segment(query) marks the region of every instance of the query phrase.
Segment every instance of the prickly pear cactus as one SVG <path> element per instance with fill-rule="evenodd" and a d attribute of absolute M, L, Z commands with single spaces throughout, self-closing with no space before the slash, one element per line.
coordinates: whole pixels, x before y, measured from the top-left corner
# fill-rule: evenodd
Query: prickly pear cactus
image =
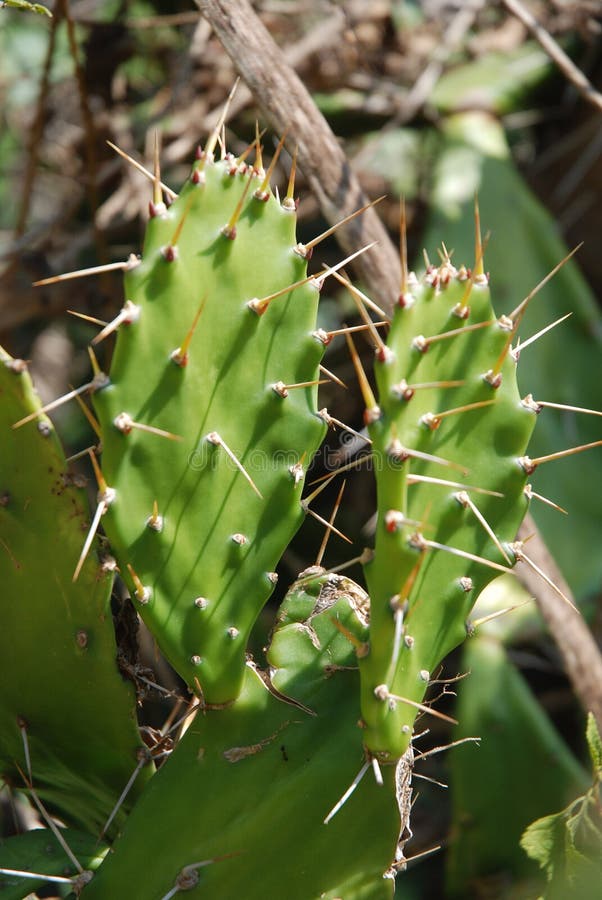
<path fill-rule="evenodd" d="M 536 405 L 521 401 L 516 382 L 516 363 L 509 350 L 522 312 L 498 319 L 493 311 L 488 284 L 477 254 L 476 273 L 456 269 L 446 257 L 438 268 L 431 266 L 422 280 L 407 276 L 393 318 L 387 343 L 378 347 L 375 364 L 379 401 L 366 393 L 366 415 L 375 463 L 378 500 L 378 516 L 374 558 L 364 567 L 371 601 L 370 638 L 359 657 L 365 746 L 382 761 L 400 758 L 412 739 L 412 725 L 434 671 L 445 655 L 466 637 L 468 614 L 484 585 L 499 572 L 510 570 L 521 550 L 512 543 L 528 505 L 525 485 L 534 466 L 524 455 L 536 418 Z"/>
<path fill-rule="evenodd" d="M 328 811 L 347 788 L 365 760 L 358 724 L 359 709 L 358 674 L 350 638 L 359 643 L 367 638 L 368 597 L 350 580 L 313 570 L 292 587 L 280 611 L 267 656 L 269 673 L 247 666 L 241 696 L 227 709 L 201 711 L 163 769 L 156 775 L 111 854 L 82 895 L 88 900 L 163 900 L 187 889 L 210 900 L 243 896 L 249 900 L 286 896 L 292 900 L 336 900 L 385 900 L 393 896 L 393 869 L 400 826 L 394 767 L 387 767 L 381 788 L 366 778 L 358 787 L 354 804 L 347 804 L 330 820 Z"/>
<path fill-rule="evenodd" d="M 110 367 L 85 385 L 99 418 L 103 464 L 93 459 L 98 486 L 97 505 L 87 537 L 80 530 L 81 508 L 56 478 L 65 461 L 48 461 L 37 447 L 49 426 L 38 404 L 3 413 L 5 421 L 23 420 L 23 440 L 0 470 L 13 478 L 0 509 L 0 538 L 14 599 L 20 596 L 21 561 L 35 556 L 40 539 L 30 540 L 28 509 L 39 509 L 45 531 L 55 535 L 43 502 L 53 490 L 67 506 L 81 541 L 78 562 L 69 548 L 69 590 L 88 594 L 87 619 L 59 580 L 66 611 L 60 633 L 69 678 L 76 679 L 78 707 L 104 689 L 105 670 L 94 687 L 75 674 L 99 653 L 113 664 L 112 650 L 92 630 L 107 611 L 108 586 L 98 579 L 92 536 L 102 522 L 138 611 L 165 655 L 196 697 L 198 714 L 147 787 L 98 872 L 82 892 L 87 900 L 166 900 L 186 890 L 211 898 L 285 896 L 294 900 L 385 900 L 393 895 L 393 875 L 404 864 L 399 836 L 408 823 L 412 733 L 417 712 L 436 714 L 424 698 L 435 667 L 466 635 L 470 610 L 488 580 L 528 557 L 514 537 L 533 493 L 527 480 L 543 459 L 528 459 L 526 449 L 540 406 L 528 396 L 521 401 L 516 382 L 516 335 L 527 301 L 507 317 L 494 315 L 478 237 L 475 271 L 455 268 L 447 255 L 420 280 L 406 273 L 385 343 L 369 323 L 376 343 L 376 400 L 355 351 L 376 473 L 378 510 L 375 548 L 364 568 L 371 600 L 341 577 L 312 571 L 293 587 L 280 611 L 263 668 L 246 657 L 249 635 L 276 582 L 275 567 L 309 507 L 301 498 L 306 468 L 332 418 L 315 410 L 321 355 L 331 335 L 315 329 L 320 282 L 332 269 L 307 277 L 307 247 L 296 244 L 292 189 L 280 204 L 258 159 L 253 169 L 241 158 L 213 158 L 219 128 L 198 155 L 189 180 L 170 207 L 163 205 L 158 174 L 142 258 L 124 263 L 126 299 L 121 313 L 96 336 L 93 345 L 119 332 Z M 139 787 L 127 712 L 115 702 L 106 760 L 119 755 L 119 784 Z M 54 797 L 51 787 L 62 778 L 58 766 L 45 772 L 42 754 L 32 767 L 50 803 L 81 825 L 87 793 L 74 810 Z M 48 570 L 59 556 L 51 539 L 27 590 L 47 617 Z M 96 751 L 76 749 L 73 781 L 97 788 L 89 769 Z M 17 703 L 7 692 L 11 761 L 19 757 Z M 42 617 L 44 636 L 27 624 L 28 647 L 60 632 Z M 16 377 L 12 361 L 3 357 L 4 376 Z M 63 740 L 47 728 L 48 747 Z M 40 684 L 27 668 L 31 690 Z M 126 790 L 110 812 L 119 812 Z"/>
<path fill-rule="evenodd" d="M 254 169 L 230 156 L 215 162 L 211 150 L 200 153 L 190 178 L 172 206 L 152 205 L 142 259 L 125 276 L 126 304 L 106 387 L 93 394 L 103 433 L 103 485 L 98 500 L 106 505 L 103 523 L 139 611 L 165 655 L 191 688 L 208 703 L 224 703 L 236 697 L 242 684 L 247 639 L 258 614 L 274 587 L 276 563 L 305 516 L 300 503 L 305 468 L 323 437 L 324 425 L 315 415 L 318 366 L 324 347 L 313 335 L 319 290 L 306 276 L 306 259 L 296 251 L 294 202 L 278 203 L 260 166 Z"/>
<path fill-rule="evenodd" d="M 108 849 L 95 835 L 64 828 L 60 834 L 84 871 L 79 873 L 70 856 L 55 837 L 46 829 L 35 829 L 0 840 L 0 894 L 3 900 L 21 900 L 35 896 L 32 892 L 44 887 L 45 883 L 52 881 L 57 885 L 70 885 L 74 888 L 82 887 L 89 878 L 92 871 L 100 865 Z M 40 877 L 35 878 L 35 873 L 41 873 Z"/>
<path fill-rule="evenodd" d="M 92 555 L 87 559 L 75 584 L 72 578 L 86 531 L 87 499 L 82 486 L 70 471 L 54 429 L 47 416 L 37 416 L 37 424 L 15 430 L 12 426 L 26 415 L 36 414 L 42 406 L 32 386 L 25 362 L 10 357 L 0 347 L 0 582 L 2 586 L 0 644 L 2 675 L 0 682 L 0 771 L 4 779 L 18 789 L 26 789 L 30 783 L 48 808 L 68 823 L 98 835 L 133 770 L 142 743 L 136 725 L 134 692 L 118 672 L 116 645 L 109 602 L 114 575 Z M 151 773 L 147 765 L 121 814 L 118 823 Z"/>

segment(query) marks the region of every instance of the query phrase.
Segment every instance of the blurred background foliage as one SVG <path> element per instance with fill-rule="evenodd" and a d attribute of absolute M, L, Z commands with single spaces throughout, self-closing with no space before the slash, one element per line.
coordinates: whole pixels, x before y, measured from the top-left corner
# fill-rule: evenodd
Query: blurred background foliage
<path fill-rule="evenodd" d="M 408 203 L 410 250 L 417 270 L 425 265 L 422 250 L 434 260 L 443 240 L 456 265 L 473 263 L 472 203 L 478 192 L 484 230 L 492 232 L 485 257 L 497 311 L 510 312 L 578 242 L 584 246 L 535 299 L 521 329 L 522 341 L 570 311 L 571 318 L 520 354 L 519 380 L 536 398 L 602 410 L 600 367 L 602 272 L 602 116 L 563 76 L 522 25 L 498 3 L 439 0 L 257 0 L 253 5 L 340 138 L 368 196 L 388 195 L 377 209 L 397 241 L 400 193 Z M 87 376 L 86 346 L 94 327 L 64 312 L 69 309 L 108 321 L 123 303 L 119 274 L 35 288 L 31 282 L 64 271 L 121 260 L 139 248 L 150 199 L 148 180 L 114 153 L 108 140 L 149 166 L 156 132 L 161 136 L 162 179 L 176 190 L 185 178 L 195 147 L 208 131 L 235 78 L 235 68 L 190 0 L 58 0 L 47 3 L 52 18 L 0 4 L 0 342 L 14 355 L 30 359 L 40 394 L 47 401 Z M 472 675 L 441 690 L 458 693 L 456 735 L 436 726 L 416 743 L 425 754 L 450 740 L 479 735 L 481 748 L 468 744 L 421 760 L 410 854 L 442 848 L 413 863 L 397 883 L 402 898 L 537 896 L 546 878 L 518 844 L 523 830 L 536 818 L 558 812 L 592 784 L 583 732 L 585 719 L 566 682 L 556 650 L 531 602 L 509 616 L 483 627 L 446 665 L 442 678 L 470 671 Z M 534 487 L 570 512 L 570 518 L 534 500 L 534 515 L 596 636 L 601 638 L 602 529 L 600 486 L 601 450 L 543 468 Z M 602 87 L 602 26 L 599 0 L 535 0 L 526 4 L 598 89 Z M 533 456 L 600 438 L 600 419 L 546 409 L 541 413 Z M 373 496 L 370 474 L 354 471 L 337 524 L 361 546 L 368 542 Z M 260 111 L 241 87 L 227 128 L 227 144 L 238 153 L 252 138 Z M 285 585 L 315 557 L 322 535 L 308 522 L 282 562 Z M 326 384 L 320 403 L 357 429 L 361 427 L 361 405 L 354 391 Z M 324 328 L 353 324 L 354 307 L 331 286 L 321 302 Z M 300 173 L 299 239 L 307 240 L 326 227 Z M 56 413 L 71 453 L 90 442 L 86 423 L 76 407 Z M 521 587 L 501 580 L 481 600 L 479 616 L 522 602 Z M 354 446 L 336 434 L 315 462 L 316 475 L 353 454 Z M 325 363 L 352 386 L 354 378 L 343 345 L 335 340 Z M 149 697 L 140 710 L 143 722 L 157 716 L 158 699 Z M 336 244 L 321 244 L 318 263 L 336 261 Z M 345 551 L 331 543 L 327 565 L 340 564 Z M 337 488 L 323 494 L 328 517 Z M 284 186 L 291 158 L 286 159 L 278 176 Z M 269 157 L 276 137 L 265 134 L 265 152 Z M 8 814 L 2 824 L 8 834 L 15 824 Z"/>

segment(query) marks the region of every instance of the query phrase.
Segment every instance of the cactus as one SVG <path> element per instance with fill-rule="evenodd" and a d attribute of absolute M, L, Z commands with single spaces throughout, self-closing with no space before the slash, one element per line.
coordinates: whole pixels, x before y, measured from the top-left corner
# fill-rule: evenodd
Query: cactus
<path fill-rule="evenodd" d="M 186 885 L 198 885 L 198 896 L 262 898 L 286 896 L 294 900 L 343 897 L 347 900 L 378 900 L 393 896 L 390 865 L 394 858 L 399 822 L 393 767 L 386 772 L 384 789 L 376 790 L 367 781 L 358 788 L 357 807 L 346 806 L 325 826 L 329 803 L 344 791 L 363 761 L 361 733 L 357 726 L 359 711 L 358 677 L 349 633 L 358 643 L 366 639 L 367 596 L 347 579 L 313 570 L 292 587 L 281 608 L 267 656 L 271 681 L 253 666 L 246 669 L 242 694 L 228 709 L 208 711 L 192 725 L 131 816 L 115 850 L 83 894 L 90 900 L 108 897 L 132 900 L 170 897 Z"/>
<path fill-rule="evenodd" d="M 552 215 L 539 202 L 515 167 L 501 122 L 484 113 L 468 112 L 447 118 L 438 131 L 438 154 L 433 176 L 430 213 L 422 239 L 430 253 L 443 235 L 461 261 L 472 253 L 470 232 L 464 226 L 477 190 L 482 219 L 494 235 L 512 235 L 512 262 L 508 264 L 508 249 L 504 238 L 490 241 L 487 251 L 487 267 L 491 274 L 498 314 L 505 313 L 553 268 L 566 252 Z M 602 407 L 602 393 L 599 382 L 591 377 L 592 360 L 599 358 L 602 332 L 600 306 L 591 287 L 581 273 L 579 253 L 562 267 L 526 311 L 521 328 L 523 337 L 535 335 L 555 321 L 561 323 L 556 334 L 526 346 L 520 360 L 519 376 L 524 387 L 537 397 L 595 409 Z M 602 573 L 598 554 L 583 554 L 582 547 L 600 540 L 600 519 L 598 498 L 589 485 L 597 479 L 602 457 L 600 451 L 582 456 L 579 464 L 580 478 L 574 478 L 574 462 L 570 458 L 539 470 L 537 477 L 538 490 L 571 513 L 571 527 L 567 529 L 565 518 L 549 505 L 533 504 L 532 514 L 556 562 L 578 599 L 596 592 Z M 541 416 L 530 446 L 530 455 L 539 456 L 554 448 L 593 441 L 599 436 L 598 419 L 551 408 Z M 570 378 L 559 377 L 558 353 Z"/>
<path fill-rule="evenodd" d="M 21 900 L 50 881 L 57 885 L 71 885 L 78 889 L 86 883 L 92 871 L 99 867 L 107 851 L 107 846 L 98 842 L 96 836 L 66 828 L 61 834 L 68 847 L 68 851 L 44 829 L 35 829 L 0 841 L 0 890 L 3 900 Z M 79 873 L 73 862 L 73 855 L 84 870 Z"/>
<path fill-rule="evenodd" d="M 117 670 L 117 650 L 109 603 L 113 576 L 108 559 L 104 566 L 91 558 L 83 565 L 78 583 L 71 580 L 85 531 L 88 504 L 80 480 L 70 472 L 50 419 L 38 413 L 42 405 L 33 390 L 26 364 L 0 349 L 0 534 L 3 627 L 0 632 L 0 655 L 4 672 L 0 684 L 0 763 L 3 780 L 22 788 L 33 779 L 36 795 L 54 813 L 76 827 L 98 835 L 130 775 L 142 745 L 135 723 L 134 693 Z M 33 415 L 38 423 L 29 430 L 10 428 L 20 419 Z M 134 800 L 151 771 L 146 765 L 130 801 Z"/>
<path fill-rule="evenodd" d="M 522 550 L 512 542 L 529 503 L 525 492 L 528 475 L 536 466 L 526 455 L 527 444 L 535 423 L 537 408 L 531 401 L 520 402 L 510 345 L 524 309 L 520 305 L 512 316 L 497 319 L 493 310 L 478 236 L 476 265 L 472 274 L 455 268 L 446 256 L 439 267 L 430 267 L 420 283 L 406 273 L 386 344 L 379 342 L 375 362 L 378 402 L 365 386 L 366 414 L 375 462 L 379 512 L 374 556 L 365 569 L 371 603 L 370 642 L 360 657 L 365 747 L 384 761 L 401 757 L 411 741 L 412 725 L 435 667 L 465 637 L 469 612 L 483 586 L 499 571 L 509 571 Z"/>
<path fill-rule="evenodd" d="M 226 153 L 214 159 L 221 122 L 197 156 L 189 181 L 167 207 L 157 166 L 143 255 L 124 262 L 126 299 L 121 312 L 94 337 L 93 346 L 119 332 L 108 374 L 101 371 L 93 353 L 93 378 L 78 392 L 91 395 L 102 445 L 102 464 L 92 455 L 98 489 L 96 510 L 77 557 L 68 550 L 70 589 L 78 595 L 104 590 L 92 615 L 106 609 L 108 588 L 96 579 L 94 534 L 101 521 L 135 606 L 168 660 L 192 692 L 197 716 L 135 805 L 110 853 L 88 885 L 72 884 L 86 898 L 165 900 L 186 889 L 210 897 L 391 898 L 394 874 L 404 863 L 399 837 L 407 823 L 413 727 L 417 712 L 450 718 L 430 705 L 425 695 L 434 669 L 470 630 L 469 611 L 489 579 L 530 558 L 513 538 L 534 494 L 527 480 L 545 458 L 529 459 L 527 445 L 542 405 L 517 391 L 514 343 L 529 297 L 508 316 L 496 317 L 490 297 L 477 218 L 476 262 L 473 271 L 454 267 L 446 251 L 421 279 L 408 273 L 402 241 L 402 287 L 385 343 L 371 322 L 378 398 L 374 394 L 348 337 L 364 398 L 377 486 L 378 517 L 374 552 L 362 554 L 371 607 L 359 588 L 334 573 L 312 569 L 293 586 L 280 610 L 263 668 L 246 656 L 250 633 L 274 586 L 276 565 L 307 512 L 311 496 L 301 499 L 307 467 L 333 417 L 316 405 L 322 353 L 331 336 L 315 326 L 319 288 L 341 265 L 307 276 L 307 260 L 318 239 L 305 246 L 296 243 L 293 176 L 282 204 L 270 189 L 257 137 L 255 166 Z M 23 427 L 10 430 L 11 465 L 32 458 L 31 494 L 42 507 L 50 484 L 33 419 L 48 426 L 44 407 L 30 402 L 25 416 L 6 402 L 2 421 Z M 121 794 L 109 810 L 118 825 L 143 783 L 130 749 L 119 753 Z M 82 826 L 77 784 L 69 783 L 57 805 Z M 101 743 L 92 740 L 71 759 L 76 778 L 85 775 Z M 114 706 L 114 726 L 133 743 L 131 712 Z M 9 566 L 17 544 L 7 530 L 2 565 Z M 45 556 L 30 592 L 43 598 Z M 62 595 L 43 608 L 53 620 L 62 615 Z M 339 274 L 367 317 L 364 295 Z M 87 640 L 79 655 L 90 661 L 94 647 Z M 104 647 L 104 663 L 114 668 L 114 651 Z M 49 755 L 59 736 L 45 732 Z"/>
<path fill-rule="evenodd" d="M 305 258 L 295 250 L 295 213 L 291 197 L 280 204 L 273 195 L 259 159 L 253 168 L 229 155 L 215 162 L 210 143 L 193 167 L 190 180 L 168 211 L 161 203 L 153 204 L 142 260 L 125 274 L 125 304 L 107 386 L 93 395 L 103 434 L 103 475 L 109 490 L 104 525 L 141 614 L 165 655 L 189 686 L 210 704 L 234 700 L 241 687 L 248 635 L 275 585 L 275 566 L 304 517 L 300 501 L 304 478 L 304 459 L 310 459 L 324 436 L 325 424 L 315 416 L 318 368 L 324 345 L 313 336 L 319 291 L 307 276 Z"/>

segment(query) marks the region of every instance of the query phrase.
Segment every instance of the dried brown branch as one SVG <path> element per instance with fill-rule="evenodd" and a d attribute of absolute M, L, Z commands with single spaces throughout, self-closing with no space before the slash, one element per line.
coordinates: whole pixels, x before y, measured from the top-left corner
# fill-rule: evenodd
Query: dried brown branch
<path fill-rule="evenodd" d="M 347 23 L 348 15 L 335 8 L 326 21 L 322 21 L 312 28 L 297 41 L 287 46 L 286 57 L 288 65 L 295 70 L 303 68 L 312 55 L 336 45 L 340 40 Z M 198 143 L 199 121 L 203 122 L 200 131 L 209 132 L 220 118 L 224 107 L 224 102 L 207 112 L 202 98 L 197 98 L 182 115 L 182 121 L 179 129 L 180 135 L 165 148 L 162 158 L 167 163 L 172 163 L 187 159 Z M 253 103 L 253 94 L 246 84 L 241 83 L 229 107 L 228 120 L 234 119 L 247 107 Z M 209 21 L 201 20 L 207 27 L 211 33 Z"/>
<path fill-rule="evenodd" d="M 283 53 L 256 15 L 247 0 L 231 3 L 226 0 L 196 0 L 198 6 L 211 24 L 273 129 L 280 134 L 288 127 L 298 143 L 298 165 L 304 173 L 327 221 L 333 224 L 367 202 L 360 186 L 341 147 L 302 82 L 288 64 Z M 357 258 L 356 270 L 360 278 L 370 285 L 374 298 L 385 308 L 390 310 L 399 291 L 400 267 L 397 253 L 376 213 L 371 209 L 338 231 L 337 237 L 345 253 L 374 241 L 378 242 L 374 248 Z"/>
<path fill-rule="evenodd" d="M 602 94 L 597 91 L 581 70 L 577 67 L 549 33 L 525 7 L 519 0 L 503 0 L 504 4 L 510 13 L 520 20 L 539 43 L 552 60 L 584 99 L 602 111 Z"/>

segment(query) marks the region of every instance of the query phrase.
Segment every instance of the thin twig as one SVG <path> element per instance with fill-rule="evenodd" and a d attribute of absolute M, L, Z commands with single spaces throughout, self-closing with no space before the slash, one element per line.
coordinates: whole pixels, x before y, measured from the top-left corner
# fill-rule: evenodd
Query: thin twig
<path fill-rule="evenodd" d="M 387 132 L 393 127 L 397 127 L 410 121 L 427 101 L 431 95 L 445 68 L 446 64 L 453 53 L 458 51 L 467 33 L 472 27 L 479 11 L 483 5 L 483 0 L 472 0 L 459 7 L 434 50 L 428 63 L 422 71 L 402 101 L 401 108 L 397 114 L 387 125 Z"/>
<path fill-rule="evenodd" d="M 90 107 L 83 69 L 80 62 L 74 23 L 70 8 L 69 0 L 59 0 L 58 6 L 66 22 L 68 40 L 77 86 L 80 109 L 85 135 L 85 147 L 87 170 L 86 186 L 92 221 L 95 246 L 98 263 L 106 262 L 108 258 L 106 241 L 103 233 L 96 223 L 96 215 L 100 204 L 97 184 L 98 176 L 98 167 L 96 147 L 96 129 Z"/>
<path fill-rule="evenodd" d="M 38 172 L 38 161 L 45 124 L 45 114 L 50 84 L 50 77 L 56 42 L 57 29 L 62 17 L 59 9 L 51 21 L 47 49 L 40 81 L 35 113 L 28 138 L 27 160 L 21 193 L 20 205 L 14 232 L 15 241 L 24 235 L 29 213 L 35 179 Z"/>
<path fill-rule="evenodd" d="M 502 0 L 509 12 L 521 21 L 569 81 L 584 99 L 593 105 L 602 112 L 602 94 L 598 92 L 584 74 L 574 63 L 549 33 L 524 6 L 519 0 Z"/>

